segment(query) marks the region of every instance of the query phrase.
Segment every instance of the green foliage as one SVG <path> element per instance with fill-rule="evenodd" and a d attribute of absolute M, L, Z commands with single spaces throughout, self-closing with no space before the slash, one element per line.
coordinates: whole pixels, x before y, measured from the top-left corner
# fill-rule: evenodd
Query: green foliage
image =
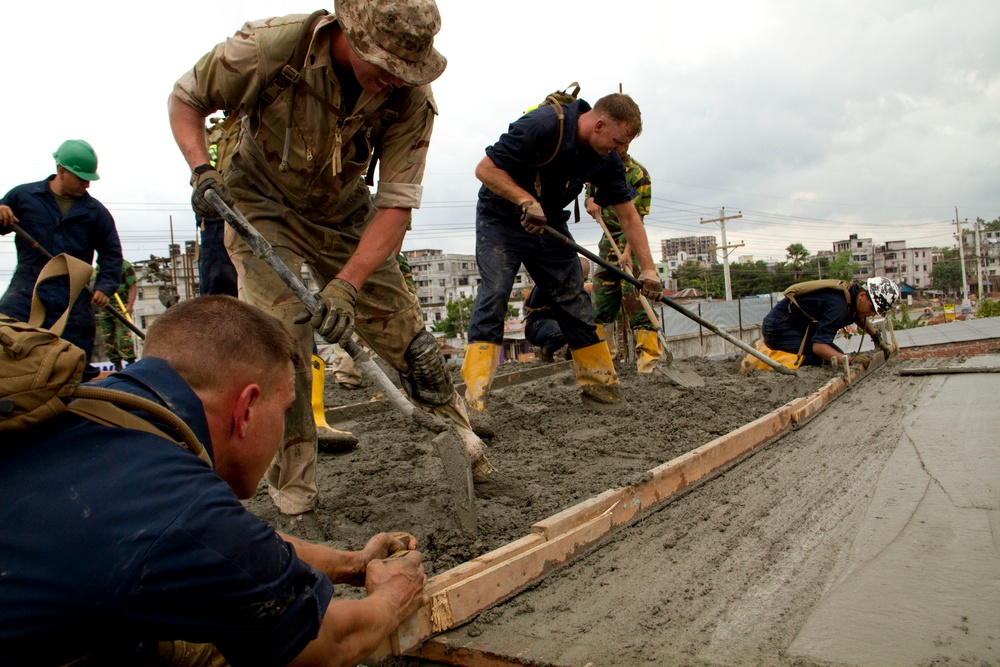
<path fill-rule="evenodd" d="M 983 299 L 979 306 L 976 316 L 979 318 L 995 317 L 1000 316 L 1000 301 L 989 299 Z"/>
<path fill-rule="evenodd" d="M 912 319 L 909 314 L 907 306 L 905 303 L 900 303 L 901 313 L 901 319 L 897 319 L 894 311 L 890 311 L 888 317 L 892 318 L 893 324 L 893 328 L 897 330 L 915 328 L 919 326 L 924 326 L 926 323 L 919 322 Z"/>
<path fill-rule="evenodd" d="M 931 275 L 933 289 L 944 291 L 961 291 L 962 285 L 962 269 L 960 260 L 948 260 L 936 262 L 933 267 Z"/>
<path fill-rule="evenodd" d="M 981 229 L 984 231 L 1000 231 L 1000 216 L 992 221 L 988 222 L 981 218 L 978 219 L 981 225 Z"/>
<path fill-rule="evenodd" d="M 451 338 L 457 337 L 467 331 L 475 300 L 472 295 L 455 300 L 451 300 L 446 304 L 447 316 L 443 319 L 433 324 L 431 330 L 435 332 L 444 333 L 446 337 Z"/>
<path fill-rule="evenodd" d="M 792 243 L 786 249 L 787 257 L 791 265 L 795 280 L 800 280 L 802 275 L 802 270 L 808 260 L 809 252 L 803 244 L 799 243 Z"/>
<path fill-rule="evenodd" d="M 836 254 L 833 260 L 828 263 L 826 268 L 828 272 L 824 272 L 823 279 L 829 279 L 852 280 L 860 268 L 860 264 L 851 260 L 849 251 L 845 250 Z"/>

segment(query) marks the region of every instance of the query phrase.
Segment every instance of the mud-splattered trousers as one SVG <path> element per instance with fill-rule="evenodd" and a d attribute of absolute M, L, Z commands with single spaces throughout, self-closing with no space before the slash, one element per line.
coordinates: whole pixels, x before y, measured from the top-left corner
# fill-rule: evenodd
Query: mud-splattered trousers
<path fill-rule="evenodd" d="M 571 350 L 599 343 L 591 314 L 590 298 L 583 288 L 584 278 L 576 253 L 569 247 L 555 242 L 547 236 L 530 234 L 524 230 L 516 219 L 500 220 L 487 216 L 478 216 L 476 258 L 482 282 L 479 289 L 468 332 L 468 341 L 502 344 L 505 316 L 515 277 L 522 263 L 536 285 L 536 290 L 541 290 L 552 304 L 552 313 Z M 565 235 L 570 236 L 565 223 L 552 225 Z"/>

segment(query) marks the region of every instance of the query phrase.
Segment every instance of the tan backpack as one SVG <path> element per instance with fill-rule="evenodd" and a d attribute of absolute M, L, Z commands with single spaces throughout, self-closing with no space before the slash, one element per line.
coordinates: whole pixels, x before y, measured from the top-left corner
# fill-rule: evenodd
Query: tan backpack
<path fill-rule="evenodd" d="M 154 402 L 122 391 L 82 384 L 83 369 L 88 362 L 84 351 L 61 337 L 72 305 L 86 286 L 92 271 L 91 265 L 66 254 L 59 254 L 48 262 L 37 279 L 28 322 L 22 322 L 0 314 L 0 432 L 25 431 L 36 427 L 68 411 L 102 424 L 144 431 L 178 442 L 212 465 L 206 450 L 188 426 L 168 409 Z M 46 313 L 36 289 L 45 279 L 68 275 L 70 284 L 67 310 L 49 329 L 42 327 Z M 148 421 L 121 408 L 141 410 L 176 431 L 176 436 L 168 434 Z"/>

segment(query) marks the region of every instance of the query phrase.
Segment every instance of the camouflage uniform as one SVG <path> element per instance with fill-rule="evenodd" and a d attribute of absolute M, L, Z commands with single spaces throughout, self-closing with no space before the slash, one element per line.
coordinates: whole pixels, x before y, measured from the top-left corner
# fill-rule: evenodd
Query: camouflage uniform
<path fill-rule="evenodd" d="M 592 297 L 594 324 L 609 324 L 615 322 L 620 309 L 624 309 L 628 316 L 631 328 L 657 331 L 642 307 L 634 287 L 602 267 L 597 267 L 594 275 Z M 628 154 L 624 160 L 626 179 L 639 193 L 637 198 L 633 200 L 640 218 L 644 218 L 650 212 L 651 196 L 651 181 L 647 170 Z M 613 207 L 607 207 L 601 210 L 601 215 L 618 246 L 619 252 L 624 252 L 626 240 Z M 612 263 L 616 263 L 616 256 L 606 236 L 602 236 L 599 246 L 600 257 Z M 637 276 L 639 269 L 638 261 L 633 252 L 632 257 L 633 274 Z M 592 197 L 595 191 L 593 187 L 588 185 L 587 196 Z"/>
<path fill-rule="evenodd" d="M 408 290 L 411 294 L 416 295 L 417 290 L 412 271 L 407 258 L 404 253 L 398 253 L 397 260 L 400 271 L 403 277 Z"/>
<path fill-rule="evenodd" d="M 101 335 L 105 354 L 109 361 L 115 364 L 116 368 L 121 369 L 123 361 L 129 364 L 136 362 L 134 346 L 131 330 L 105 309 L 97 309 L 97 325 Z M 137 283 L 137 278 L 134 268 L 127 260 L 123 260 L 121 280 L 116 292 L 122 303 L 128 306 L 130 288 Z M 108 307 L 120 309 L 117 301 L 112 294 Z M 95 270 L 95 279 L 97 274 Z"/>
<path fill-rule="evenodd" d="M 305 14 L 246 23 L 234 37 L 215 47 L 175 84 L 174 95 L 205 116 L 221 108 L 243 114 L 239 144 L 224 177 L 238 208 L 274 247 L 276 254 L 297 276 L 307 263 L 319 285 L 326 285 L 355 253 L 361 236 L 379 208 L 419 209 L 427 151 L 437 110 L 429 85 L 395 88 L 390 86 L 374 94 L 363 90 L 351 109 L 332 59 L 331 44 L 335 15 L 324 16 L 316 25 L 299 79 L 307 85 L 290 86 L 269 105 L 258 104 L 261 91 L 284 68 L 302 34 Z M 424 327 L 419 302 L 407 289 L 395 257 L 387 257 L 367 280 L 357 296 L 356 332 L 387 362 L 404 375 L 410 372 L 405 354 L 409 344 Z M 296 376 L 296 400 L 285 421 L 285 441 L 266 476 L 273 500 L 281 511 L 292 515 L 312 509 L 316 501 L 316 434 L 311 407 L 311 371 L 305 366 Z M 265 263 L 258 259 L 231 229 L 227 229 L 227 247 L 239 274 L 240 298 L 259 306 L 285 323 L 299 340 L 303 359 L 311 358 L 313 330 L 310 324 L 293 324 L 303 306 Z M 363 180 L 374 149 L 370 140 L 377 126 L 387 126 L 381 146 L 379 187 L 373 198 Z M 431 409 L 468 418 L 457 392 L 449 403 Z M 286 144 L 286 128 L 291 120 L 291 141 Z M 459 430 L 468 447 L 471 435 Z"/>

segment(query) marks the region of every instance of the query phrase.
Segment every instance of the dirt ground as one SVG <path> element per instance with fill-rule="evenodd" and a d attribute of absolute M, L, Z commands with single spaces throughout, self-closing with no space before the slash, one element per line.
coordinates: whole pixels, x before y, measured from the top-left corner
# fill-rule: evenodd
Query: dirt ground
<path fill-rule="evenodd" d="M 831 378 L 829 369 L 803 369 L 797 378 L 766 371 L 740 375 L 738 360 L 712 361 L 693 359 L 674 362 L 707 380 L 703 388 L 678 388 L 659 374 L 639 375 L 623 364 L 619 369 L 626 400 L 614 411 L 592 412 L 582 406 L 574 376 L 568 369 L 552 377 L 494 391 L 487 404 L 498 426 L 497 437 L 488 441 L 490 461 L 499 469 L 493 481 L 476 485 L 478 534 L 464 534 L 450 509 L 440 461 L 430 443 L 430 435 L 391 408 L 331 425 L 353 431 L 361 440 L 352 452 L 333 454 L 320 452 L 318 464 L 319 505 L 316 511 L 293 520 L 277 514 L 263 487 L 246 503 L 249 509 L 291 535 L 345 549 L 359 548 L 372 533 L 405 530 L 419 538 L 428 575 L 434 575 L 527 534 L 535 522 L 608 489 L 637 481 L 646 471 L 765 414 L 793 398 L 809 394 Z M 340 388 L 330 377 L 326 389 L 327 407 L 367 402 L 375 393 L 370 385 L 351 391 Z M 539 365 L 511 363 L 501 366 L 500 374 Z"/>

